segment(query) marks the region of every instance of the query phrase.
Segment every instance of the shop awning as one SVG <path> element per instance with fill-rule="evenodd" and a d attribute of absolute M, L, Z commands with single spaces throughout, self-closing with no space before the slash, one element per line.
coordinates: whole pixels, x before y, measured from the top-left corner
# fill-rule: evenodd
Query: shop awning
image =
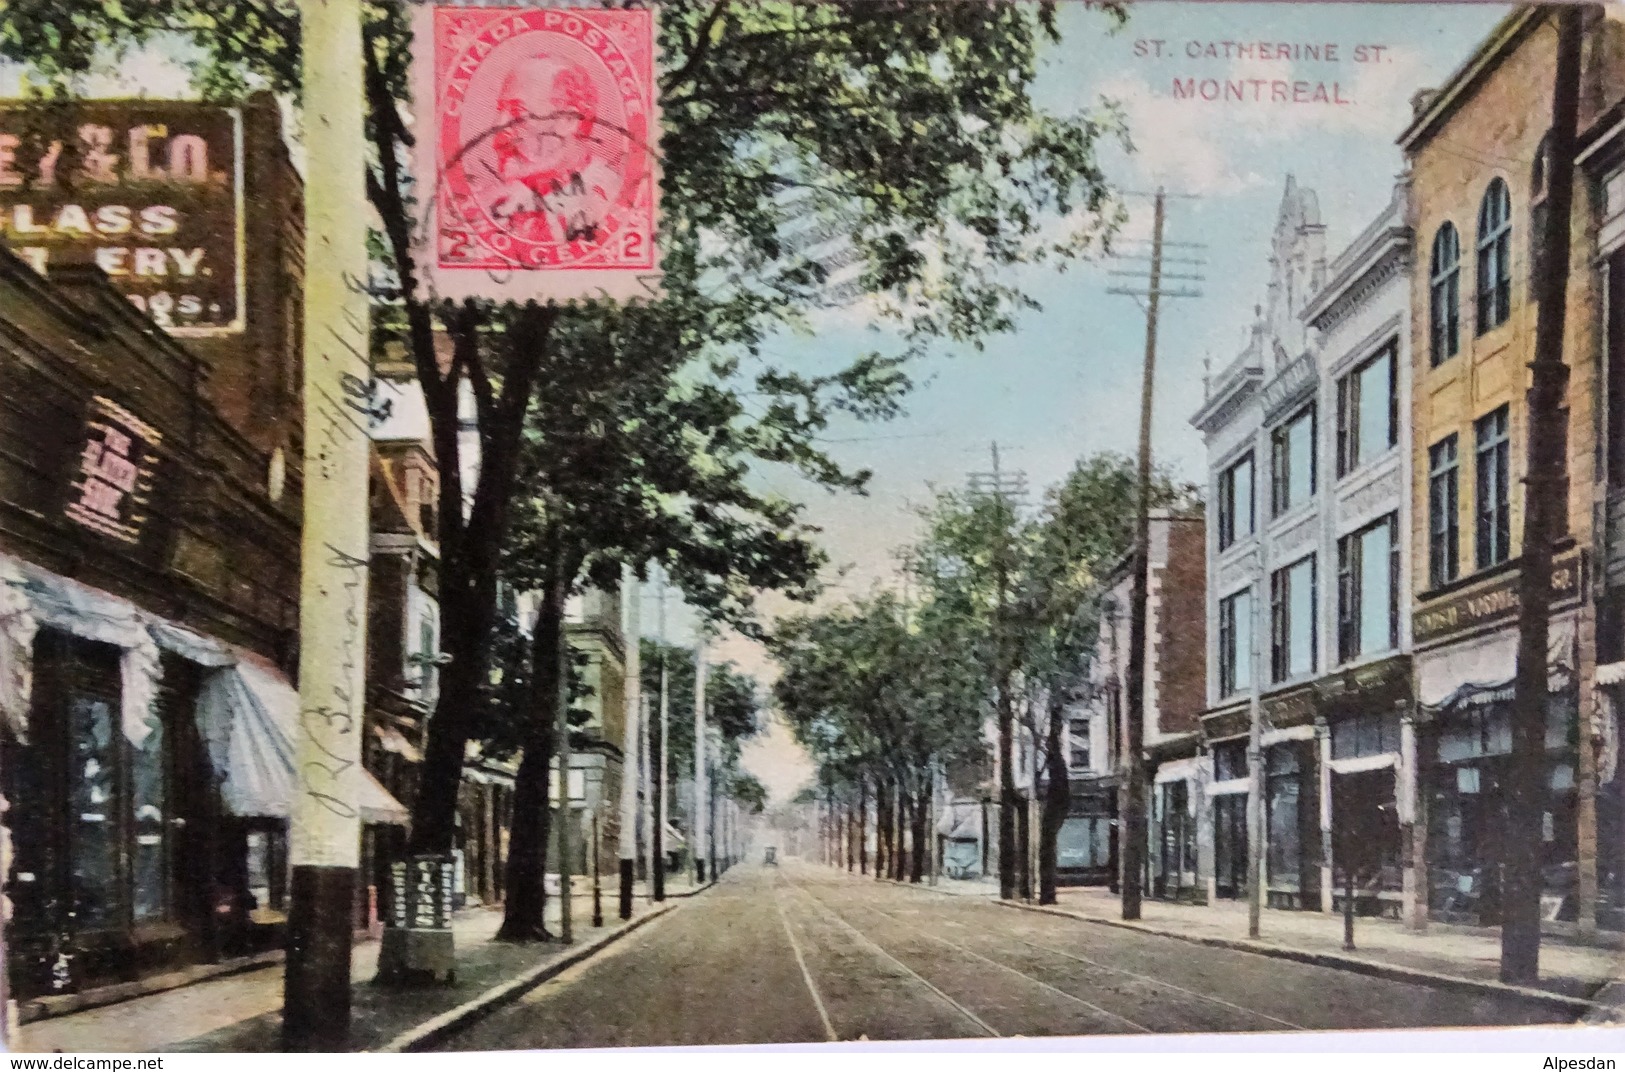
<path fill-rule="evenodd" d="M 1470 641 L 1418 655 L 1418 701 L 1427 708 L 1444 708 L 1510 688 L 1515 674 L 1519 632 L 1515 627 L 1507 627 Z M 1572 615 L 1550 621 L 1548 637 L 1548 688 L 1560 692 L 1571 681 L 1575 660 L 1576 621 Z"/>
<path fill-rule="evenodd" d="M 245 654 L 234 667 L 220 669 L 208 677 L 199 696 L 199 720 L 213 766 L 221 780 L 222 800 L 232 815 L 288 818 L 296 780 L 294 747 L 300 708 L 297 691 L 277 669 Z M 359 765 L 354 770 L 356 799 L 362 822 L 405 825 L 409 817 L 408 810 Z"/>

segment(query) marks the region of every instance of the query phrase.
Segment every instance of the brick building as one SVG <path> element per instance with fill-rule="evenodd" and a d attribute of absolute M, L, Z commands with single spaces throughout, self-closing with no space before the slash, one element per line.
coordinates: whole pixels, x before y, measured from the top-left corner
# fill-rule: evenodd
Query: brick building
<path fill-rule="evenodd" d="M 1204 646 L 1202 636 L 1205 563 L 1202 517 L 1155 512 L 1151 518 L 1147 632 L 1144 744 L 1157 766 L 1158 780 L 1151 791 L 1147 889 L 1173 895 L 1195 881 L 1195 860 L 1184 853 L 1192 826 L 1186 821 L 1188 797 L 1182 795 L 1188 768 L 1180 759 L 1195 755 L 1198 715 L 1203 706 Z M 1135 559 L 1131 553 L 1108 575 L 1096 608 L 1101 626 L 1082 703 L 1068 713 L 1064 738 L 1070 782 L 1070 810 L 1059 837 L 1057 851 L 1058 881 L 1064 884 L 1115 884 L 1119 881 L 1118 824 L 1123 778 L 1129 614 Z"/>
<path fill-rule="evenodd" d="M 1415 236 L 1412 345 L 1413 495 L 1418 505 L 1409 540 L 1418 563 L 1413 590 L 1420 796 L 1413 854 L 1427 864 L 1427 903 L 1433 917 L 1494 925 L 1499 920 L 1499 864 L 1502 856 L 1501 787 L 1510 751 L 1511 685 L 1517 645 L 1516 585 L 1521 527 L 1528 375 L 1538 311 L 1529 284 L 1542 269 L 1567 272 L 1566 415 L 1567 506 L 1556 546 L 1546 747 L 1549 795 L 1543 827 L 1548 916 L 1593 928 L 1599 911 L 1618 915 L 1618 844 L 1608 846 L 1610 898 L 1598 903 L 1598 776 L 1609 731 L 1617 740 L 1617 720 L 1597 707 L 1599 645 L 1609 632 L 1607 661 L 1620 659 L 1617 625 L 1603 631 L 1592 595 L 1601 595 L 1602 619 L 1617 619 L 1609 507 L 1619 467 L 1607 465 L 1619 441 L 1608 406 L 1617 400 L 1610 356 L 1619 338 L 1607 316 L 1611 245 L 1599 246 L 1599 228 L 1610 210 L 1604 149 L 1625 97 L 1625 26 L 1597 9 L 1587 11 L 1580 124 L 1590 163 L 1576 173 L 1570 264 L 1542 265 L 1536 237 L 1546 204 L 1546 131 L 1550 118 L 1556 39 L 1550 10 L 1523 6 L 1510 13 L 1438 90 L 1417 96 L 1414 120 L 1400 137 L 1411 179 L 1409 224 Z M 1617 786 L 1606 809 L 1617 831 Z M 1603 555 L 1604 569 L 1591 569 L 1594 554 Z"/>

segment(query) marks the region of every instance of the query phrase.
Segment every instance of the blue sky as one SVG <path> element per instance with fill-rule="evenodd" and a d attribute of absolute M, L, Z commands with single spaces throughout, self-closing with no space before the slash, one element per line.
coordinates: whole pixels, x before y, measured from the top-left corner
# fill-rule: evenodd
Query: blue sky
<path fill-rule="evenodd" d="M 1159 184 L 1190 197 L 1170 200 L 1165 234 L 1170 240 L 1205 243 L 1204 258 L 1202 296 L 1164 303 L 1153 431 L 1156 458 L 1186 477 L 1200 479 L 1205 470 L 1202 440 L 1187 422 L 1201 403 L 1204 358 L 1217 370 L 1238 353 L 1266 285 L 1268 244 L 1288 172 L 1317 193 L 1327 231 L 1328 258 L 1333 257 L 1386 205 L 1403 162 L 1395 141 L 1409 117 L 1412 94 L 1441 84 L 1509 9 L 1496 4 L 1220 4 L 1138 4 L 1123 29 L 1107 34 L 1104 19 L 1076 4 L 1062 8 L 1064 40 L 1049 51 L 1036 91 L 1045 107 L 1065 112 L 1092 107 L 1103 95 L 1121 103 L 1136 152 L 1109 154 L 1109 179 L 1120 190 L 1149 191 Z M 876 470 L 869 497 L 833 496 L 783 480 L 781 490 L 807 500 L 835 564 L 849 571 L 832 599 L 894 581 L 893 551 L 916 532 L 910 505 L 928 500 L 932 486 L 961 486 L 968 471 L 988 469 L 989 443 L 999 442 L 1006 466 L 1026 472 L 1033 495 L 1062 478 L 1079 457 L 1099 450 L 1133 451 L 1137 436 L 1145 316 L 1131 298 L 1106 294 L 1109 264 L 1080 264 L 1063 273 L 1047 267 L 1022 273 L 1022 282 L 1043 307 L 978 354 L 946 347 L 919 373 L 926 381 L 909 397 L 906 415 L 878 427 L 847 422 L 830 429 L 831 451 L 843 462 Z M 1334 83 L 1347 105 L 1279 104 L 1228 102 L 1174 99 L 1174 79 L 1259 79 Z M 747 763 L 779 794 L 791 794 L 812 770 L 781 726 L 747 750 Z M 1225 41 L 1337 45 L 1336 62 L 1190 58 L 1190 47 Z M 822 365 L 871 343 L 873 336 L 838 316 L 816 338 L 783 340 L 774 353 Z M 1149 200 L 1131 197 L 1128 235 L 1149 236 Z M 724 649 L 742 663 L 772 675 L 749 646 L 736 641 Z M 1355 45 L 1382 45 L 1381 62 L 1353 63 Z M 1166 56 L 1136 55 L 1136 41 L 1159 40 Z"/>
<path fill-rule="evenodd" d="M 1263 298 L 1268 240 L 1288 172 L 1318 193 L 1332 257 L 1386 205 L 1402 162 L 1395 140 L 1407 120 L 1412 93 L 1442 82 L 1508 9 L 1500 6 L 1432 5 L 1156 4 L 1139 4 L 1122 30 L 1108 34 L 1104 18 L 1075 4 L 1063 7 L 1064 41 L 1049 51 L 1036 92 L 1045 107 L 1066 112 L 1112 97 L 1125 108 L 1135 153 L 1109 152 L 1109 179 L 1121 190 L 1150 191 L 1159 184 L 1190 197 L 1170 200 L 1166 234 L 1170 240 L 1204 243 L 1205 266 L 1201 297 L 1165 302 L 1161 329 L 1154 434 L 1157 457 L 1188 477 L 1202 473 L 1202 442 L 1186 422 L 1201 402 L 1203 359 L 1221 367 L 1240 350 L 1253 306 Z M 908 505 L 929 498 L 929 485 L 961 485 L 968 470 L 988 468 L 989 443 L 998 440 L 1008 466 L 1025 471 L 1035 492 L 1061 478 L 1079 456 L 1102 449 L 1132 450 L 1137 433 L 1139 379 L 1144 341 L 1144 314 L 1132 298 L 1108 295 L 1106 269 L 1139 266 L 1126 263 L 1026 270 L 1021 281 L 1044 309 L 1024 316 L 1016 332 L 991 339 L 982 354 L 946 347 L 918 372 L 926 382 L 908 398 L 906 415 L 880 426 L 847 422 L 830 430 L 831 448 L 842 461 L 877 471 L 869 499 L 811 494 L 812 517 L 826 527 L 827 543 L 837 563 L 854 566 L 845 587 L 863 588 L 894 571 L 889 553 L 913 531 Z M 1350 105 L 1279 104 L 1226 102 L 1174 99 L 1174 78 L 1274 78 L 1333 84 Z M 1190 45 L 1225 41 L 1336 44 L 1337 62 L 1188 59 Z M 826 363 L 873 340 L 846 315 L 829 319 L 817 337 L 786 339 L 771 349 L 781 358 Z M 1149 234 L 1150 199 L 1130 198 L 1129 236 Z M 1381 63 L 1353 63 L 1355 45 L 1382 45 Z M 1165 59 L 1136 56 L 1136 41 L 1162 39 Z"/>
<path fill-rule="evenodd" d="M 1120 190 L 1147 191 L 1159 184 L 1189 197 L 1171 201 L 1166 232 L 1171 240 L 1204 243 L 1203 296 L 1168 302 L 1162 324 L 1154 438 L 1157 459 L 1192 479 L 1203 473 L 1202 444 L 1187 422 L 1201 402 L 1204 357 L 1220 368 L 1240 349 L 1255 304 L 1263 299 L 1268 241 L 1287 173 L 1318 193 L 1330 255 L 1334 256 L 1385 205 L 1402 162 L 1394 141 L 1409 116 L 1410 96 L 1447 78 L 1508 9 L 1501 5 L 1410 3 L 1360 5 L 1159 3 L 1137 4 L 1126 26 L 1109 34 L 1106 19 L 1076 3 L 1062 6 L 1063 41 L 1048 51 L 1036 91 L 1042 105 L 1059 113 L 1092 108 L 1104 96 L 1123 106 L 1137 151 L 1107 156 L 1109 179 Z M 1035 499 L 1082 455 L 1105 449 L 1132 451 L 1136 436 L 1144 318 L 1131 298 L 1107 295 L 1107 264 L 1025 270 L 1018 278 L 1044 310 L 1024 315 L 1016 332 L 991 339 L 981 354 L 944 347 L 915 372 L 922 383 L 907 401 L 905 416 L 879 426 L 841 421 L 829 430 L 830 450 L 844 463 L 876 470 L 869 497 L 831 496 L 782 476 L 775 481 L 785 493 L 806 501 L 836 565 L 851 569 L 835 596 L 866 588 L 893 575 L 892 551 L 915 534 L 911 506 L 928 500 L 932 486 L 960 486 L 969 470 L 987 469 L 989 443 L 999 441 L 1008 467 L 1025 471 Z M 854 309 L 822 316 L 812 337 L 783 337 L 769 347 L 772 356 L 793 366 L 827 368 L 876 344 Z M 1173 93 L 1175 78 L 1322 82 L 1347 105 L 1263 102 L 1180 100 Z M 184 72 L 157 57 L 146 57 L 85 88 L 94 95 L 186 95 Z M 749 749 L 748 762 L 779 794 L 792 793 L 809 768 L 780 727 Z M 1189 50 L 1227 41 L 1337 46 L 1337 61 L 1192 58 Z M 760 652 L 734 637 L 719 653 L 769 677 Z M 1132 197 L 1128 235 L 1149 234 L 1149 201 Z M 669 635 L 680 643 L 691 635 L 688 615 L 674 608 Z M 1357 45 L 1382 46 L 1381 62 L 1354 63 Z M 17 73 L 0 68 L 0 96 L 15 92 Z M 1163 58 L 1149 55 L 1137 42 L 1163 40 Z M 653 625 L 653 598 L 644 619 Z"/>

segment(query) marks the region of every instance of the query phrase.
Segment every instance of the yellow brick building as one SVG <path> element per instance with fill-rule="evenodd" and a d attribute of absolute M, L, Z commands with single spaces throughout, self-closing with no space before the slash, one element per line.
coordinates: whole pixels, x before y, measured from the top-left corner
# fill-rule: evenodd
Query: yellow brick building
<path fill-rule="evenodd" d="M 1499 923 L 1498 865 L 1504 849 L 1496 811 L 1510 747 L 1511 686 L 1517 640 L 1517 574 L 1526 458 L 1527 392 L 1537 318 L 1531 283 L 1541 266 L 1537 235 L 1546 200 L 1545 134 L 1549 125 L 1556 53 L 1555 17 L 1546 10 L 1525 6 L 1512 12 L 1438 90 L 1417 95 L 1412 123 L 1399 139 L 1409 167 L 1409 222 L 1415 242 L 1412 290 L 1413 628 L 1416 672 L 1419 814 L 1411 853 L 1428 877 L 1427 901 L 1431 917 L 1486 924 Z M 1568 472 L 1566 533 L 1556 545 L 1547 744 L 1550 799 L 1543 823 L 1549 913 L 1555 923 L 1595 924 L 1596 903 L 1595 749 L 1589 747 L 1597 632 L 1590 570 L 1599 533 L 1593 502 L 1600 482 L 1605 284 L 1596 266 L 1597 184 L 1576 173 L 1565 348 Z M 1621 24 L 1587 13 L 1581 134 L 1601 122 L 1622 96 Z"/>

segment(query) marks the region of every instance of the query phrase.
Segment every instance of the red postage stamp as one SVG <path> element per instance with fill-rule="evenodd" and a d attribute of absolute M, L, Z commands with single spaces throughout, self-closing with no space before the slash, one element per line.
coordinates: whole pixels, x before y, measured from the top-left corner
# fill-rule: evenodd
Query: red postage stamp
<path fill-rule="evenodd" d="M 633 299 L 657 294 L 658 268 L 656 233 L 658 207 L 655 19 L 652 10 L 472 7 L 428 4 L 420 8 L 414 45 L 418 142 L 415 173 L 427 213 L 420 238 L 420 271 L 429 290 L 440 298 L 487 297 L 516 300 Z"/>

